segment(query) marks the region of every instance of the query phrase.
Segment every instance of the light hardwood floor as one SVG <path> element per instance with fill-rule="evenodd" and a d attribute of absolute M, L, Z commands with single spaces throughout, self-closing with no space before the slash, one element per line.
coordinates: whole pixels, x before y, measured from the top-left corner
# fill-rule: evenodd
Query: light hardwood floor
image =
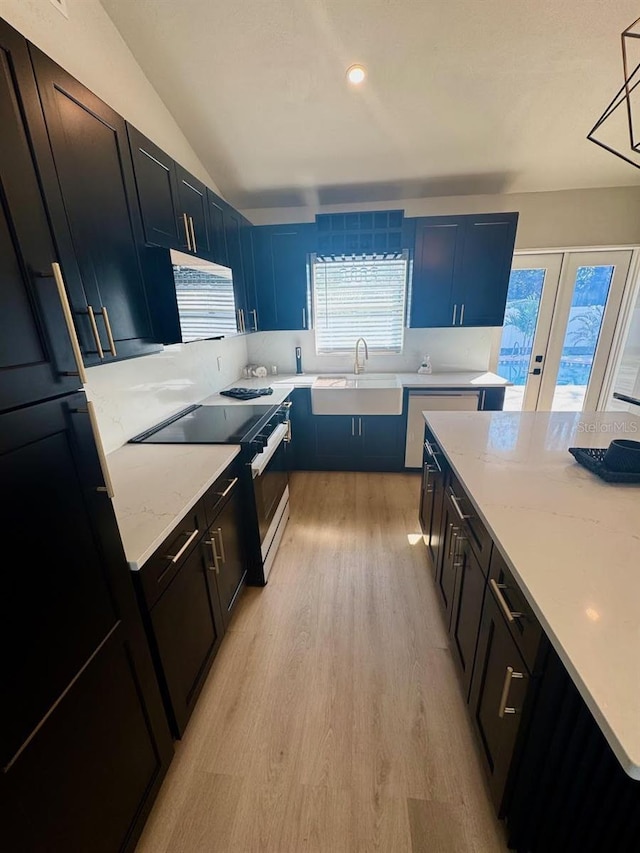
<path fill-rule="evenodd" d="M 419 476 L 414 474 L 294 473 L 291 479 L 291 517 L 266 588 L 247 588 L 219 653 L 138 845 L 137 853 L 233 853 L 318 851 L 322 853 L 501 853 L 506 850 L 502 829 L 493 814 L 442 620 L 418 524 Z"/>

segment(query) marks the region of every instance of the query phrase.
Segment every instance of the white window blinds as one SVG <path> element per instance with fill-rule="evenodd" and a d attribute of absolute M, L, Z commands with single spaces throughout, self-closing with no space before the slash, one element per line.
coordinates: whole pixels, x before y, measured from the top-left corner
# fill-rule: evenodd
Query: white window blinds
<path fill-rule="evenodd" d="M 407 288 L 407 252 L 382 256 L 334 257 L 311 256 L 316 348 L 317 353 L 352 352 L 357 337 L 362 336 L 366 339 L 369 351 L 396 353 L 402 352 Z"/>

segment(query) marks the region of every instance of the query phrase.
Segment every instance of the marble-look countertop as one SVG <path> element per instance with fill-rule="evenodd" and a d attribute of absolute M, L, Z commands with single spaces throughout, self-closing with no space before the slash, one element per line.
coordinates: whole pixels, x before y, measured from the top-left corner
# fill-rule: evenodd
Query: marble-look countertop
<path fill-rule="evenodd" d="M 127 560 L 132 571 L 139 570 L 184 515 L 191 509 L 240 451 L 239 445 L 162 444 L 127 444 L 107 455 L 107 462 L 114 490 L 113 504 Z"/>
<path fill-rule="evenodd" d="M 613 438 L 640 438 L 640 418 L 624 412 L 597 413 L 425 412 L 424 417 L 490 533 L 627 775 L 640 780 L 640 484 L 609 484 L 579 465 L 567 451 L 568 446 L 607 447 Z"/>
<path fill-rule="evenodd" d="M 482 389 L 512 386 L 512 383 L 492 372 L 469 371 L 467 372 L 447 372 L 427 374 L 392 372 L 388 375 L 395 375 L 404 388 L 432 390 L 447 389 Z M 310 387 L 317 377 L 343 375 L 338 372 L 269 375 L 263 378 L 239 379 L 227 387 L 239 387 L 256 388 L 271 387 L 274 394 L 245 402 L 253 403 L 273 401 L 276 405 L 283 401 L 293 388 Z M 246 401 L 235 401 L 218 393 L 199 402 L 205 405 L 224 405 L 236 403 L 242 404 Z M 362 375 L 366 377 L 366 369 Z"/>

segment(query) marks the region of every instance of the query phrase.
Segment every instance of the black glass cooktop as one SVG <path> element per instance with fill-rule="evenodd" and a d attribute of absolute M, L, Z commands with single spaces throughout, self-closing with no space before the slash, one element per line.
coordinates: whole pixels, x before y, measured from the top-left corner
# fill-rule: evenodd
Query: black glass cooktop
<path fill-rule="evenodd" d="M 190 407 L 178 413 L 171 418 L 130 439 L 130 443 L 160 443 L 239 444 L 250 441 L 266 423 L 278 407 L 273 405 L 199 406 Z"/>

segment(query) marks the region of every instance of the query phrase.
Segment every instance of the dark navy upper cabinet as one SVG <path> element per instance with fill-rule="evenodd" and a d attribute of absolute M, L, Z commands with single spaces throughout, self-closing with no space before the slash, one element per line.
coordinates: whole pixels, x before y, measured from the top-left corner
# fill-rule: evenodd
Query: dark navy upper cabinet
<path fill-rule="evenodd" d="M 225 211 L 226 203 L 216 194 L 207 187 L 206 198 L 208 223 L 209 245 L 210 257 L 215 262 L 225 266 L 229 265 L 228 251 L 225 224 Z"/>
<path fill-rule="evenodd" d="M 140 208 L 144 230 L 145 241 L 148 245 L 169 248 L 186 248 L 186 231 L 178 231 L 178 188 L 174 160 L 131 125 L 127 123 L 127 130 L 130 144 Z"/>
<path fill-rule="evenodd" d="M 29 121 L 39 173 L 85 363 L 91 364 L 148 353 L 160 348 L 155 337 L 137 248 L 143 243 L 143 234 L 130 152 L 124 119 L 41 51 L 29 45 L 47 129 L 33 111 Z"/>
<path fill-rule="evenodd" d="M 501 326 L 503 322 L 515 241 L 518 213 L 505 213 L 466 217 L 463 243 L 454 301 L 457 312 L 458 326 Z"/>
<path fill-rule="evenodd" d="M 10 409 L 75 390 L 81 386 L 61 303 L 52 273 L 57 259 L 29 143 L 28 132 L 22 117 L 22 110 L 39 101 L 25 40 L 0 21 L 0 126 L 3 130 L 0 154 L 0 269 L 2 308 L 0 312 L 0 410 Z M 20 90 L 14 83 L 17 78 L 20 82 Z"/>
<path fill-rule="evenodd" d="M 460 265 L 461 249 L 464 237 L 464 217 L 426 217 L 416 219 L 416 227 L 411 296 L 410 327 L 436 327 L 453 325 L 453 314 L 454 292 L 457 280 L 457 273 Z"/>
<path fill-rule="evenodd" d="M 288 225 L 260 226 L 252 228 L 258 315 L 261 330 L 301 330 L 311 328 L 309 289 L 309 254 L 317 250 L 317 229 L 314 222 Z"/>
<path fill-rule="evenodd" d="M 178 223 L 179 231 L 186 237 L 186 250 L 194 254 L 209 258 L 210 252 L 208 222 L 208 212 L 207 187 L 180 165 L 176 163 L 176 175 L 178 186 Z"/>
<path fill-rule="evenodd" d="M 414 250 L 409 323 L 411 327 L 497 326 L 503 325 L 507 291 L 515 242 L 518 212 L 511 213 L 417 218 Z"/>

